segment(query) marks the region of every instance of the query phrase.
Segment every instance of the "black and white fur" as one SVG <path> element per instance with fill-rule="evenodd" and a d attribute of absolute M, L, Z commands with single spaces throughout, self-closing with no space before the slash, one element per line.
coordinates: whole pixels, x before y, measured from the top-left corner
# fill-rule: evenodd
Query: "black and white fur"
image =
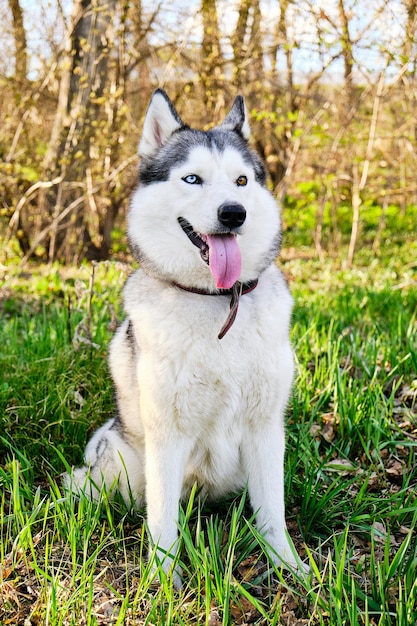
<path fill-rule="evenodd" d="M 117 394 L 118 414 L 96 431 L 87 445 L 84 466 L 66 478 L 72 489 L 97 497 L 103 485 L 111 491 L 116 485 L 126 501 L 147 505 L 147 520 L 153 543 L 158 545 L 165 570 L 169 570 L 176 551 L 179 499 L 187 497 L 194 483 L 212 499 L 236 492 L 247 486 L 252 507 L 257 513 L 257 525 L 272 548 L 271 557 L 275 562 L 301 566 L 287 539 L 284 503 L 284 414 L 293 381 L 294 361 L 289 335 L 292 300 L 284 279 L 275 262 L 280 242 L 280 217 L 275 201 L 265 185 L 265 170 L 258 156 L 247 146 L 250 131 L 243 99 L 238 96 L 223 123 L 207 132 L 190 129 L 181 120 L 164 90 L 155 91 L 146 114 L 139 150 L 141 158 L 138 187 L 132 198 L 128 221 L 129 241 L 141 267 L 129 277 L 124 290 L 125 319 L 111 342 L 110 367 Z M 218 286 L 206 258 L 181 227 L 181 222 L 191 225 L 195 235 L 234 236 L 241 254 L 240 282 L 259 281 L 255 290 L 241 296 L 236 320 L 222 340 L 216 336 L 229 311 L 230 296 L 192 293 L 178 286 L 218 293 Z M 241 207 L 242 220 L 227 227 L 220 220 L 220 207 Z M 180 572 L 174 572 L 178 585 Z"/>

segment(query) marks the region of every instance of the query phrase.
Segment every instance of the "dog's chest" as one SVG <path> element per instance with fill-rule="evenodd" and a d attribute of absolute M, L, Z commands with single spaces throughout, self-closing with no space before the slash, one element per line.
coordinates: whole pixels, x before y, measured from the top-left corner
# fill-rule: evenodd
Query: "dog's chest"
<path fill-rule="evenodd" d="M 267 371 L 262 360 L 258 359 L 254 350 L 243 349 L 243 345 L 238 345 L 230 352 L 223 347 L 228 359 L 219 350 L 207 351 L 190 350 L 184 359 L 182 367 L 178 368 L 175 383 L 175 414 L 176 424 L 180 432 L 192 440 L 192 449 L 187 465 L 184 488 L 185 494 L 195 482 L 210 496 L 214 498 L 244 487 L 246 477 L 242 474 L 241 453 L 242 441 L 249 440 L 255 429 L 262 428 L 262 420 L 270 419 L 275 401 L 274 378 L 274 371 Z"/>
<path fill-rule="evenodd" d="M 167 395 L 167 404 L 171 399 L 175 407 L 175 417 L 185 429 L 211 428 L 213 421 L 221 420 L 225 427 L 230 419 L 243 419 L 257 408 L 257 413 L 266 410 L 273 400 L 274 382 L 279 374 L 280 358 L 280 343 L 287 340 L 287 319 L 280 320 L 270 303 L 266 306 L 255 306 L 250 295 L 242 296 L 235 322 L 223 339 L 219 341 L 217 334 L 227 315 L 230 301 L 224 297 L 199 296 L 174 293 L 162 294 L 156 306 L 141 306 L 129 312 L 134 324 L 142 362 L 141 370 L 147 386 L 151 385 L 157 393 Z"/>
<path fill-rule="evenodd" d="M 288 331 L 291 308 L 291 298 L 284 284 L 281 298 L 272 296 L 270 286 L 241 297 L 236 321 L 221 341 L 216 337 L 227 316 L 230 298 L 187 293 L 172 287 L 157 291 L 151 280 L 137 273 L 129 281 L 138 287 L 128 291 L 139 295 L 126 300 L 126 310 L 134 325 L 139 357 L 139 381 L 149 394 L 154 394 L 173 416 L 178 428 L 198 436 L 213 432 L 217 423 L 227 428 L 238 420 L 249 426 L 254 415 L 268 414 L 276 399 L 277 384 L 283 364 L 281 350 L 289 345 Z"/>

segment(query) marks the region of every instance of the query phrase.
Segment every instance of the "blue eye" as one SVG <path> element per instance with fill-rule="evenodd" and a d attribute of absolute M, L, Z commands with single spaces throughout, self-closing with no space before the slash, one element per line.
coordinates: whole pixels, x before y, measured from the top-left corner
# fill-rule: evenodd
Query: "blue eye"
<path fill-rule="evenodd" d="M 194 174 L 190 174 L 182 178 L 183 181 L 189 184 L 194 185 L 196 184 L 201 185 L 203 182 L 201 178 L 198 175 Z"/>

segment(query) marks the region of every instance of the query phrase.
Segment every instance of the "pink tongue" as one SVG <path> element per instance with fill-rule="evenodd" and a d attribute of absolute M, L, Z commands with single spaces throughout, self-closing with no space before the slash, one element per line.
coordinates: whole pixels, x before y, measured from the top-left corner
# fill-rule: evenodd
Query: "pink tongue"
<path fill-rule="evenodd" d="M 209 247 L 209 268 L 216 282 L 216 287 L 220 289 L 230 289 L 238 279 L 241 272 L 241 254 L 235 235 L 207 235 L 206 240 Z"/>

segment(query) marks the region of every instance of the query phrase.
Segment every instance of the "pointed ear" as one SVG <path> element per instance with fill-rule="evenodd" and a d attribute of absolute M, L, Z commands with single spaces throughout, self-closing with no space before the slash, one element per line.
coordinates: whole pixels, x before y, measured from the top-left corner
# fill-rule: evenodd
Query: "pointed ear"
<path fill-rule="evenodd" d="M 231 109 L 220 126 L 220 128 L 233 131 L 238 133 L 248 142 L 250 135 L 250 127 L 248 121 L 247 113 L 243 97 L 239 94 L 235 99 Z"/>
<path fill-rule="evenodd" d="M 142 158 L 151 156 L 159 150 L 166 142 L 173 133 L 184 126 L 182 121 L 175 109 L 174 106 L 164 90 L 159 89 L 154 92 L 146 113 L 143 128 L 141 139 L 139 145 L 139 154 Z"/>

